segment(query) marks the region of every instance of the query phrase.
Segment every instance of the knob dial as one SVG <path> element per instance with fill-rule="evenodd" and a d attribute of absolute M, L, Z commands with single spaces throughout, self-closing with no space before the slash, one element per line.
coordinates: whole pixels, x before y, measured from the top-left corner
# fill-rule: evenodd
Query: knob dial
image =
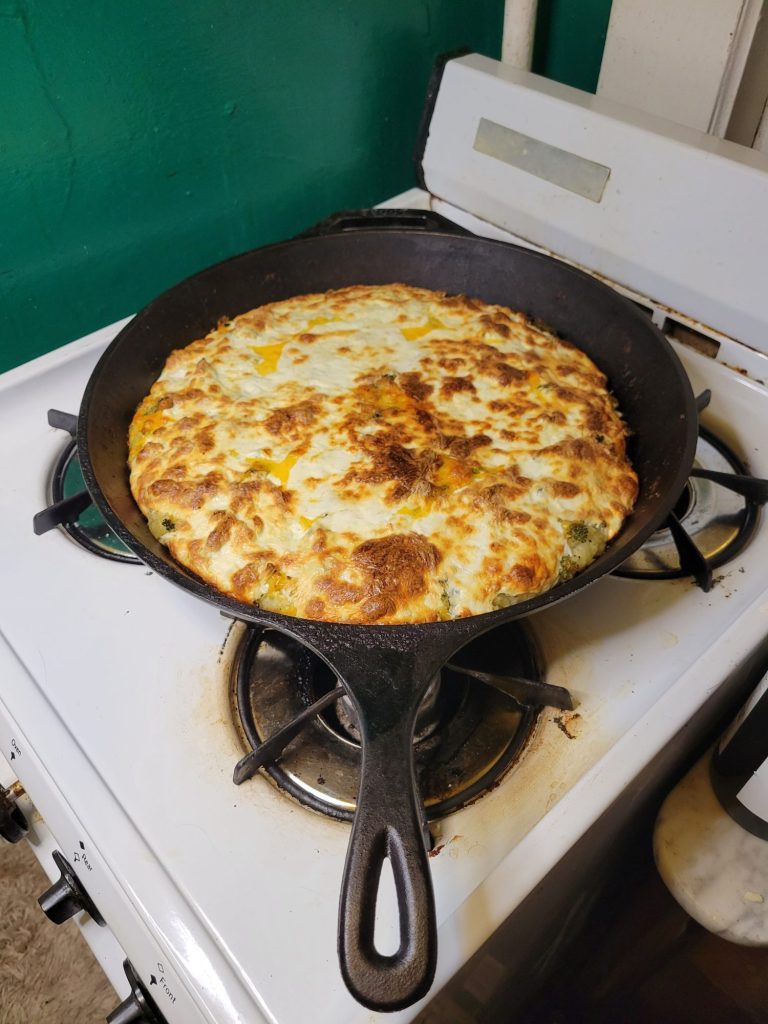
<path fill-rule="evenodd" d="M 52 856 L 61 874 L 61 878 L 37 899 L 43 911 L 50 920 L 58 925 L 82 910 L 87 911 L 98 924 L 103 925 L 104 920 L 70 865 L 59 851 L 54 851 Z"/>
<path fill-rule="evenodd" d="M 11 843 L 16 843 L 28 833 L 28 824 L 24 815 L 15 802 L 11 794 L 4 787 L 0 786 L 0 836 Z"/>
<path fill-rule="evenodd" d="M 164 1024 L 164 1020 L 151 997 L 140 980 L 129 960 L 125 960 L 123 964 L 125 973 L 131 987 L 131 993 L 106 1019 L 108 1024 Z"/>

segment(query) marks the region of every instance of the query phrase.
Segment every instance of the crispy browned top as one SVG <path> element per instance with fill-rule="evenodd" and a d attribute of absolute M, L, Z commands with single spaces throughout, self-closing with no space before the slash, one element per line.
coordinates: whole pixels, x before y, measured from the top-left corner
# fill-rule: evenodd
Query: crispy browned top
<path fill-rule="evenodd" d="M 174 352 L 131 423 L 129 446 L 132 490 L 153 531 L 180 562 L 226 593 L 275 611 L 314 618 L 365 623 L 422 621 L 471 615 L 533 596 L 588 564 L 618 530 L 636 498 L 637 479 L 625 456 L 625 428 L 602 374 L 585 354 L 515 312 L 473 299 L 395 285 L 355 287 L 273 303 L 219 324 L 208 336 Z"/>

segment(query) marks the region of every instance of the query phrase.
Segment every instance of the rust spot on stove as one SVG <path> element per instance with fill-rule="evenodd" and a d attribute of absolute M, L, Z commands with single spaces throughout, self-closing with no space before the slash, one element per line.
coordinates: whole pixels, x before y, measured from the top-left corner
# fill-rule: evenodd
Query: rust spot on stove
<path fill-rule="evenodd" d="M 454 834 L 451 838 L 435 846 L 428 854 L 429 857 L 433 857 L 438 856 L 446 847 L 450 847 L 449 852 L 450 856 L 455 858 L 461 851 L 460 846 L 454 846 L 454 844 L 459 844 L 464 838 L 463 834 Z"/>
<path fill-rule="evenodd" d="M 734 371 L 744 377 L 749 378 L 750 376 L 749 372 L 744 368 L 737 365 L 728 363 L 724 360 L 721 360 L 722 365 L 723 365 Z"/>
<path fill-rule="evenodd" d="M 559 715 L 554 716 L 553 721 L 562 732 L 570 739 L 575 739 L 578 734 L 581 717 L 580 713 L 573 713 L 569 714 Z"/>

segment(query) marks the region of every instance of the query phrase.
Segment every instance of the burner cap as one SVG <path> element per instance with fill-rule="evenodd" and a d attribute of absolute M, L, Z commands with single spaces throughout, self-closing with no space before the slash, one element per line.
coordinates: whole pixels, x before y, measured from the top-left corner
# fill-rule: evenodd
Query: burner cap
<path fill-rule="evenodd" d="M 417 726 L 415 749 L 416 772 L 428 819 L 437 819 L 469 803 L 491 787 L 510 769 L 530 736 L 538 714 L 538 708 L 524 708 L 508 695 L 444 666 L 439 676 L 439 685 L 427 699 L 431 706 L 425 710 L 426 728 Z M 327 664 L 292 637 L 264 627 L 247 626 L 232 672 L 233 705 L 236 725 L 248 750 L 257 747 L 339 683 Z M 276 785 L 303 804 L 337 819 L 353 820 L 359 783 L 361 749 L 350 726 L 348 709 L 337 702 L 313 718 L 277 760 L 264 768 Z M 529 631 L 519 623 L 510 623 L 472 641 L 451 659 L 461 667 L 540 680 L 539 660 Z"/>
<path fill-rule="evenodd" d="M 711 570 L 720 567 L 739 553 L 751 537 L 757 521 L 757 506 L 741 495 L 707 479 L 691 476 L 673 511 Z M 618 576 L 645 579 L 669 579 L 686 577 L 691 573 L 681 567 L 679 553 L 670 529 L 666 526 L 656 532 L 613 573 Z M 708 430 L 700 428 L 694 464 L 694 468 L 729 474 L 747 475 L 748 471 L 726 444 Z"/>

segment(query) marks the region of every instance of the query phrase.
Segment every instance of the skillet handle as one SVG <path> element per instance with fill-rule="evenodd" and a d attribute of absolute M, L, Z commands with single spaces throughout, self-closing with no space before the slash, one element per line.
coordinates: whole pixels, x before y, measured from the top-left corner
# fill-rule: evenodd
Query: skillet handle
<path fill-rule="evenodd" d="M 471 235 L 469 231 L 431 210 L 384 208 L 339 211 L 296 236 L 301 238 L 332 234 L 350 233 L 368 230 L 377 230 L 388 229 L 421 232 L 437 232 L 464 235 Z"/>
<path fill-rule="evenodd" d="M 345 866 L 340 903 L 338 950 L 342 975 L 348 988 L 358 1001 L 376 1011 L 393 1011 L 410 1005 L 427 994 L 435 975 L 437 948 L 434 899 L 424 835 L 422 809 L 417 802 L 413 763 L 413 717 L 406 715 L 406 721 L 394 723 L 388 731 L 363 736 L 362 773 L 356 813 Z M 389 858 L 395 882 L 400 922 L 400 945 L 392 955 L 379 954 L 374 945 L 374 929 L 380 872 L 385 858 Z"/>

